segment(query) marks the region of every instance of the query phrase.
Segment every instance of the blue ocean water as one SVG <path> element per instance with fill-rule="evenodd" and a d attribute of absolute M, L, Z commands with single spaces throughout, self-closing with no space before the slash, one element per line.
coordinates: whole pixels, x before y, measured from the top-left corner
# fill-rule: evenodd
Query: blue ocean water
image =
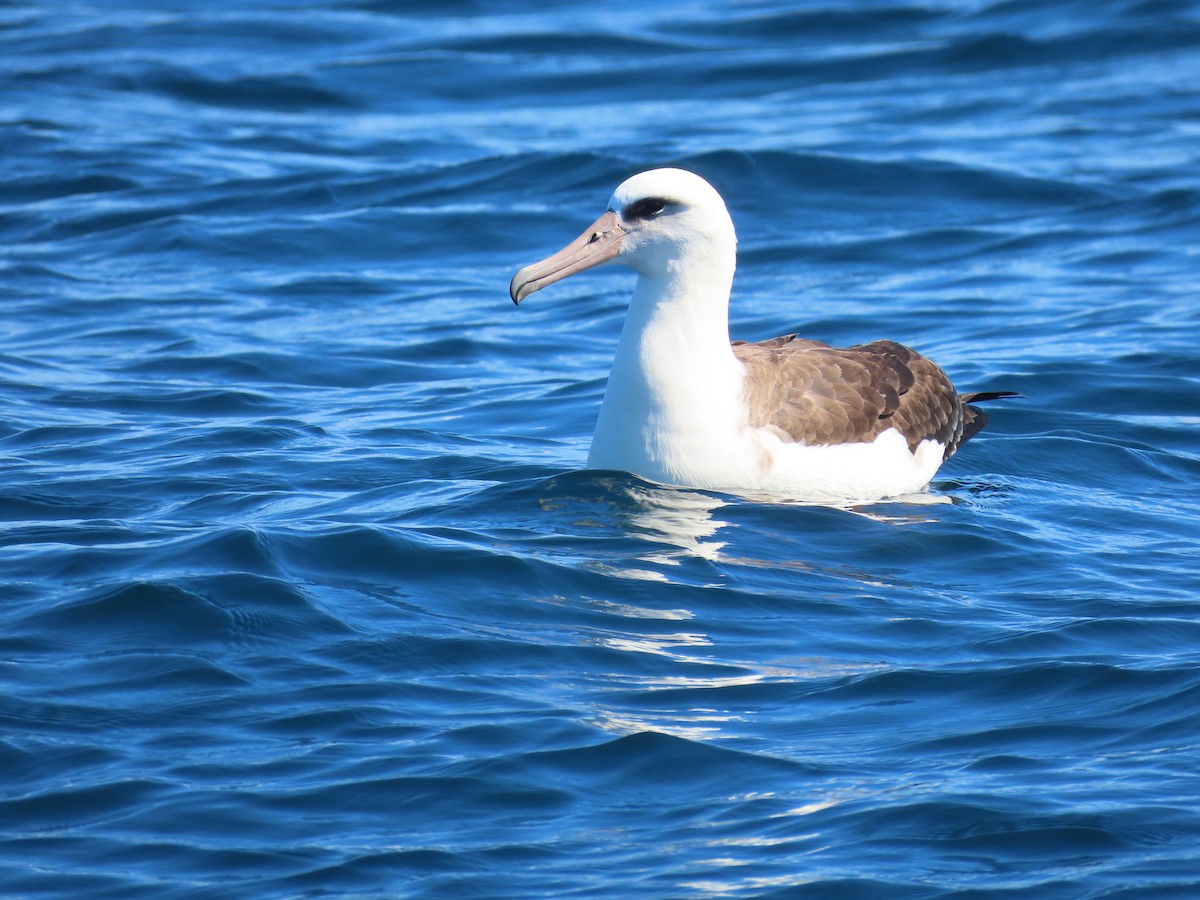
<path fill-rule="evenodd" d="M 1200 896 L 1200 301 L 1200 6 L 1160 0 L 776 2 L 209 3 L 83 2 L 0 6 L 0 678 L 0 894 L 7 897 L 407 897 L 1144 898 Z M 663 164 L 704 174 L 726 196 L 741 238 L 731 331 L 752 341 L 792 331 L 836 343 L 900 339 L 941 362 L 962 390 L 1021 390 L 939 474 L 929 504 L 885 503 L 848 511 L 667 488 L 583 465 L 633 276 L 619 268 L 569 280 L 513 309 L 506 292 L 511 273 L 573 239 L 628 174 Z"/>

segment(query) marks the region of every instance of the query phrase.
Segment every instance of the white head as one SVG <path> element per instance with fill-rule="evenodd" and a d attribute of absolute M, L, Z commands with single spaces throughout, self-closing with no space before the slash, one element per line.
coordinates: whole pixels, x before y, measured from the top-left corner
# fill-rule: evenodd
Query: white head
<path fill-rule="evenodd" d="M 716 261 L 732 271 L 737 242 L 732 222 L 721 196 L 701 177 L 681 169 L 665 168 L 643 172 L 624 181 L 612 195 L 607 211 L 576 240 L 551 257 L 520 270 L 513 279 L 509 290 L 515 304 L 548 284 L 609 261 L 618 261 L 649 278 L 668 277 L 682 268 L 689 259 Z"/>

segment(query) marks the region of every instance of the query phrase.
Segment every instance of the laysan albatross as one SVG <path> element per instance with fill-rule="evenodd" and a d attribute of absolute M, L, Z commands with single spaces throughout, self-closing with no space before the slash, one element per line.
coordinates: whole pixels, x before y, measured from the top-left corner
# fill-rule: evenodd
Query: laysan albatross
<path fill-rule="evenodd" d="M 926 487 L 942 463 L 986 424 L 987 416 L 970 403 L 1015 395 L 1008 391 L 958 394 L 941 368 L 913 350 L 889 340 L 842 348 L 789 335 L 757 343 L 729 342 L 728 304 L 736 260 L 736 239 L 732 221 L 720 195 L 707 181 L 688 171 L 666 168 L 637 173 L 615 189 L 606 212 L 579 237 L 556 254 L 517 271 L 509 288 L 514 304 L 555 281 L 612 260 L 630 266 L 638 276 L 607 384 L 588 459 L 588 468 L 621 470 L 664 484 L 734 492 L 755 492 L 816 501 L 866 501 L 916 493 Z"/>

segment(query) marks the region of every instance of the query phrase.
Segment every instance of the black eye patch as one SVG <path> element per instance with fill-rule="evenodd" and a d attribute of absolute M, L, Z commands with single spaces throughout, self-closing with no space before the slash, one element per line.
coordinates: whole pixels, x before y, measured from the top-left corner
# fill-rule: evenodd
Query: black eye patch
<path fill-rule="evenodd" d="M 649 219 L 661 213 L 666 207 L 667 201 L 661 198 L 651 197 L 638 200 L 627 207 L 624 213 L 628 219 Z"/>

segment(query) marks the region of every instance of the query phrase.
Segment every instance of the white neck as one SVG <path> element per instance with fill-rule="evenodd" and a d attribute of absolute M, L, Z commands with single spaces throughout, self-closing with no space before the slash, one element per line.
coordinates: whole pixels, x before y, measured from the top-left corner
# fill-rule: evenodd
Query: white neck
<path fill-rule="evenodd" d="M 639 276 L 616 353 L 589 456 L 589 467 L 621 469 L 664 483 L 720 483 L 722 460 L 738 451 L 731 445 L 745 425 L 742 385 L 744 370 L 730 349 L 728 330 L 728 301 L 734 270 L 734 252 L 713 252 L 711 247 L 697 248 L 666 265 L 661 273 Z"/>

